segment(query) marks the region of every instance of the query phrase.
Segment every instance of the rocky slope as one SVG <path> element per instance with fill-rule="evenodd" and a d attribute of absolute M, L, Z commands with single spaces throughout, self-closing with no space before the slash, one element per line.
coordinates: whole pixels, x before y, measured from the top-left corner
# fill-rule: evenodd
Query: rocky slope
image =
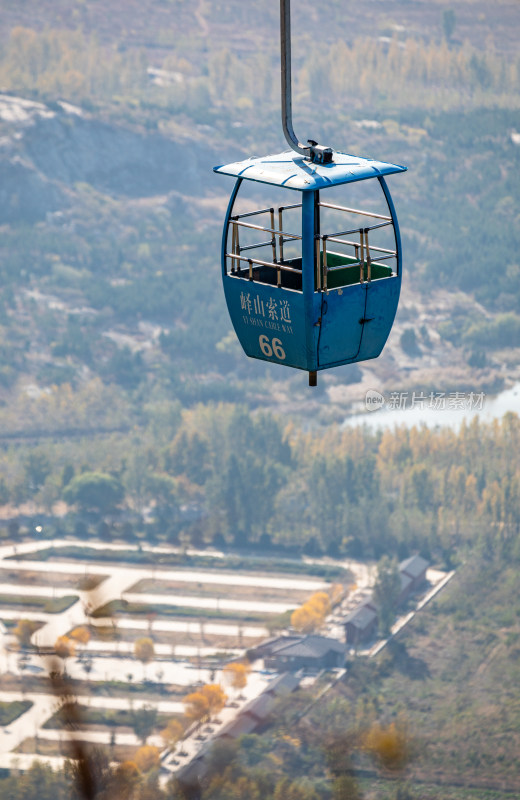
<path fill-rule="evenodd" d="M 190 195 L 203 196 L 211 168 L 220 158 L 206 143 L 192 140 L 173 141 L 157 133 L 147 133 L 104 122 L 67 103 L 48 105 L 3 93 L 0 97 L 0 222 L 33 222 L 44 219 L 47 214 L 68 207 L 77 182 L 87 183 L 101 193 L 132 198 L 165 195 L 172 191 Z"/>

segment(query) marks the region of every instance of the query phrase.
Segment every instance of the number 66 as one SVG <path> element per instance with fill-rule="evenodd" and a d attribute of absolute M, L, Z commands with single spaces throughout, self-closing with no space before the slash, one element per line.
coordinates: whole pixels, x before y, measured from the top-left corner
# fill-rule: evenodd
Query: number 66
<path fill-rule="evenodd" d="M 259 344 L 263 354 L 268 358 L 274 356 L 280 360 L 285 360 L 286 356 L 281 340 L 275 337 L 270 344 L 268 337 L 264 334 L 259 336 Z"/>

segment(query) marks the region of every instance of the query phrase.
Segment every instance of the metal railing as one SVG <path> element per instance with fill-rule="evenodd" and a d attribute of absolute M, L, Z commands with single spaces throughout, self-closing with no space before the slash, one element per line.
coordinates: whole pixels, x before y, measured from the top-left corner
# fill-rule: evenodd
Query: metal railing
<path fill-rule="evenodd" d="M 253 266 L 270 268 L 276 270 L 276 286 L 282 287 L 282 272 L 301 274 L 301 270 L 284 262 L 284 244 L 293 241 L 301 241 L 303 236 L 283 230 L 283 212 L 290 209 L 301 208 L 302 203 L 292 205 L 267 208 L 230 216 L 231 236 L 231 252 L 226 251 L 226 257 L 231 260 L 231 274 L 241 276 L 240 262 L 248 263 L 247 278 L 251 281 L 255 280 Z M 372 265 L 397 258 L 397 250 L 380 247 L 369 243 L 369 232 L 393 225 L 393 219 L 389 216 L 333 204 L 320 202 L 319 207 L 382 220 L 381 223 L 338 231 L 328 234 L 315 233 L 316 255 L 317 291 L 328 292 L 328 274 L 335 272 L 359 268 L 359 283 L 372 281 Z M 355 262 L 329 266 L 328 255 L 345 256 L 341 253 L 334 253 L 326 248 L 330 242 L 353 248 Z M 240 228 L 267 233 L 270 238 L 252 244 L 240 245 Z M 264 247 L 272 247 L 272 261 L 242 255 L 242 253 Z M 243 220 L 268 213 L 270 223 L 267 227 Z M 343 238 L 359 235 L 359 241 Z M 277 213 L 278 227 L 274 224 Z M 373 253 L 382 255 L 374 257 Z"/>
<path fill-rule="evenodd" d="M 317 291 L 328 292 L 328 274 L 335 272 L 359 268 L 359 283 L 370 282 L 372 278 L 372 264 L 392 259 L 397 257 L 397 251 L 377 246 L 369 243 L 369 231 L 394 225 L 390 216 L 329 203 L 320 202 L 319 206 L 325 208 L 366 217 L 383 220 L 383 222 L 374 225 L 359 227 L 327 234 L 316 234 Z M 332 251 L 327 251 L 327 242 L 332 242 L 353 248 L 355 261 L 348 264 L 342 264 L 335 266 L 329 266 L 327 262 L 329 252 L 332 256 Z M 359 235 L 359 241 L 352 241 L 341 237 L 356 235 Z M 386 254 L 378 257 L 373 257 L 372 252 Z M 334 255 L 344 255 L 335 253 Z"/>
<path fill-rule="evenodd" d="M 301 270 L 284 263 L 284 244 L 291 241 L 301 241 L 301 234 L 295 234 L 283 230 L 283 212 L 292 209 L 301 208 L 301 203 L 279 207 L 275 211 L 273 207 L 231 216 L 230 220 L 231 230 L 231 252 L 226 252 L 226 258 L 231 259 L 231 274 L 237 274 L 237 262 L 247 262 L 249 267 L 248 272 L 248 279 L 254 281 L 253 266 L 266 267 L 276 270 L 276 282 L 278 287 L 282 287 L 282 271 L 301 275 Z M 246 245 L 240 245 L 240 228 L 259 231 L 272 234 L 268 240 Z M 256 258 L 246 257 L 240 254 L 244 252 L 263 247 L 272 247 L 272 261 Z M 269 214 L 270 226 L 256 225 L 242 220 L 262 214 Z M 278 227 L 275 226 L 275 213 L 277 213 L 278 221 Z"/>

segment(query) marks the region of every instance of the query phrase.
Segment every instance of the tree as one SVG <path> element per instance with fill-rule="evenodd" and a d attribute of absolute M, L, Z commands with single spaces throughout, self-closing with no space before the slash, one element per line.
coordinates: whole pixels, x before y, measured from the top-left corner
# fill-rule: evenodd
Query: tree
<path fill-rule="evenodd" d="M 304 633 L 311 633 L 320 627 L 323 623 L 325 618 L 330 611 L 331 607 L 329 595 L 325 592 L 317 592 L 310 597 L 308 601 L 299 608 L 295 610 L 291 616 L 291 624 L 293 628 Z"/>
<path fill-rule="evenodd" d="M 200 690 L 187 695 L 183 701 L 185 705 L 185 716 L 192 722 L 200 722 L 209 718 L 209 703 L 207 698 Z"/>
<path fill-rule="evenodd" d="M 24 466 L 25 476 L 25 483 L 28 491 L 31 495 L 38 491 L 44 483 L 51 470 L 50 463 L 46 453 L 41 450 L 33 450 L 26 459 Z"/>
<path fill-rule="evenodd" d="M 71 463 L 67 463 L 63 468 L 61 475 L 61 482 L 63 489 L 67 486 L 75 475 L 75 471 L 74 467 Z"/>
<path fill-rule="evenodd" d="M 306 604 L 305 604 L 293 612 L 291 616 L 291 626 L 296 630 L 306 634 L 311 633 L 318 628 L 322 620 L 321 616 L 312 608 Z"/>
<path fill-rule="evenodd" d="M 330 599 L 329 595 L 325 592 L 317 592 L 313 594 L 307 603 L 311 608 L 315 609 L 318 614 L 324 619 L 330 612 L 331 608 Z"/>
<path fill-rule="evenodd" d="M 184 728 L 181 722 L 175 718 L 169 720 L 167 725 L 160 733 L 161 736 L 165 744 L 165 746 L 173 749 L 179 740 L 181 739 L 184 732 Z"/>
<path fill-rule="evenodd" d="M 334 781 L 332 787 L 332 796 L 333 800 L 362 800 L 362 796 L 355 780 L 351 775 L 339 775 Z"/>
<path fill-rule="evenodd" d="M 124 388 L 131 389 L 135 389 L 144 378 L 146 373 L 145 372 L 142 354 L 139 352 L 133 353 L 128 347 L 116 348 L 116 349 L 108 361 L 103 371 L 109 381 L 114 381 Z"/>
<path fill-rule="evenodd" d="M 9 488 L 3 476 L 0 480 L 0 505 L 6 505 L 10 501 L 11 495 Z"/>
<path fill-rule="evenodd" d="M 148 738 L 151 734 L 157 722 L 157 708 L 147 705 L 133 711 L 131 716 L 132 726 L 135 734 L 141 741 L 144 746 Z"/>
<path fill-rule="evenodd" d="M 374 586 L 374 598 L 375 602 L 378 607 L 379 620 L 382 635 L 387 636 L 390 632 L 398 606 L 401 589 L 401 582 L 399 570 L 396 560 L 385 556 L 378 563 L 376 580 Z"/>
<path fill-rule="evenodd" d="M 134 644 L 134 656 L 143 663 L 143 678 L 144 680 L 146 665 L 154 658 L 155 652 L 154 644 L 152 639 L 148 637 L 143 637 L 136 640 Z"/>
<path fill-rule="evenodd" d="M 206 719 L 210 720 L 213 714 L 217 714 L 224 707 L 227 697 L 222 688 L 217 684 L 207 684 L 200 689 L 186 696 L 184 699 L 186 709 L 185 713 L 188 718 L 193 721 L 202 721 Z"/>
<path fill-rule="evenodd" d="M 83 662 L 82 667 L 87 677 L 87 679 L 89 675 L 92 670 L 93 665 L 92 662 L 92 658 L 88 655 L 85 660 Z"/>
<path fill-rule="evenodd" d="M 99 472 L 85 472 L 74 477 L 65 488 L 63 492 L 63 497 L 68 504 L 76 505 L 83 511 L 93 510 L 105 515 L 114 510 L 122 501 L 124 497 L 124 491 L 122 485 L 118 479 L 111 475 Z"/>
<path fill-rule="evenodd" d="M 208 684 L 202 687 L 201 691 L 207 699 L 210 714 L 210 718 L 221 711 L 225 704 L 227 699 L 227 696 L 219 684 Z"/>
<path fill-rule="evenodd" d="M 38 623 L 30 620 L 22 619 L 17 624 L 13 630 L 13 632 L 22 648 L 27 648 L 30 644 L 32 635 L 38 627 Z"/>
<path fill-rule="evenodd" d="M 168 515 L 175 515 L 178 503 L 178 482 L 173 478 L 165 473 L 160 473 L 154 472 L 148 478 L 147 485 L 148 493 L 155 502 L 158 513 L 163 519 Z"/>
<path fill-rule="evenodd" d="M 56 641 L 54 649 L 57 656 L 63 660 L 64 666 L 64 672 L 66 668 L 66 659 L 74 655 L 75 649 L 75 645 L 73 641 L 66 636 L 60 636 Z"/>
<path fill-rule="evenodd" d="M 273 800 L 319 800 L 318 795 L 313 787 L 298 781 L 291 782 L 289 778 L 283 777 L 276 785 L 273 797 Z"/>
<path fill-rule="evenodd" d="M 2 797 L 11 800 L 39 798 L 37 800 L 68 800 L 71 796 L 71 786 L 69 777 L 65 771 L 54 771 L 51 766 L 35 761 L 28 770 L 6 780 L 2 780 Z"/>
<path fill-rule="evenodd" d="M 232 662 L 223 667 L 223 673 L 224 681 L 235 689 L 240 690 L 244 688 L 247 684 L 248 677 L 250 672 L 250 665 L 240 662 Z"/>
<path fill-rule="evenodd" d="M 134 761 L 138 768 L 142 772 L 147 772 L 159 766 L 160 760 L 160 752 L 158 748 L 150 745 L 144 745 L 137 750 L 134 756 Z"/>
<path fill-rule="evenodd" d="M 401 770 L 409 760 L 410 756 L 410 747 L 409 738 L 405 726 L 393 722 L 386 726 L 383 726 L 378 723 L 373 724 L 367 733 L 364 740 L 364 748 L 374 756 L 384 768 L 393 771 Z"/>
<path fill-rule="evenodd" d="M 85 646 L 89 643 L 91 637 L 90 632 L 87 626 L 78 626 L 72 630 L 69 635 L 69 638 Z"/>
<path fill-rule="evenodd" d="M 141 776 L 139 768 L 135 761 L 125 761 L 118 765 L 114 773 L 110 782 L 110 792 L 108 796 L 116 797 L 121 800 L 130 800 L 134 795 L 135 788 L 141 783 Z"/>
<path fill-rule="evenodd" d="M 409 472 L 410 493 L 409 500 L 417 505 L 422 512 L 426 512 L 433 505 L 432 501 L 435 496 L 434 487 L 429 470 L 423 465 L 415 464 Z"/>
<path fill-rule="evenodd" d="M 451 41 L 456 25 L 456 15 L 454 9 L 447 9 L 443 11 L 443 29 L 446 40 L 449 42 Z"/>

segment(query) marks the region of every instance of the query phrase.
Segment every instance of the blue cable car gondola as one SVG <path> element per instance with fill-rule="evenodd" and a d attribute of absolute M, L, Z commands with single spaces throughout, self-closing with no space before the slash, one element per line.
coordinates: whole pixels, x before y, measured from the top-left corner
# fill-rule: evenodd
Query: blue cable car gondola
<path fill-rule="evenodd" d="M 222 247 L 222 275 L 227 306 L 237 336 L 247 356 L 309 371 L 309 384 L 316 385 L 317 371 L 349 363 L 375 358 L 381 353 L 392 327 L 399 300 L 402 271 L 401 243 L 396 213 L 385 179 L 385 175 L 405 171 L 405 167 L 344 154 L 310 141 L 306 147 L 295 138 L 291 121 L 289 0 L 281 0 L 282 88 L 282 117 L 284 133 L 293 151 L 216 167 L 213 171 L 236 177 L 225 220 Z M 334 187 L 376 179 L 386 200 L 384 214 L 323 200 L 324 192 Z M 236 203 L 243 180 L 279 187 L 299 196 L 299 201 L 236 213 Z M 339 230 L 325 230 L 324 217 L 328 214 L 343 220 Z M 286 230 L 288 210 L 298 214 L 298 224 L 290 231 Z M 377 237 L 383 232 L 391 234 L 391 242 L 382 247 Z"/>

